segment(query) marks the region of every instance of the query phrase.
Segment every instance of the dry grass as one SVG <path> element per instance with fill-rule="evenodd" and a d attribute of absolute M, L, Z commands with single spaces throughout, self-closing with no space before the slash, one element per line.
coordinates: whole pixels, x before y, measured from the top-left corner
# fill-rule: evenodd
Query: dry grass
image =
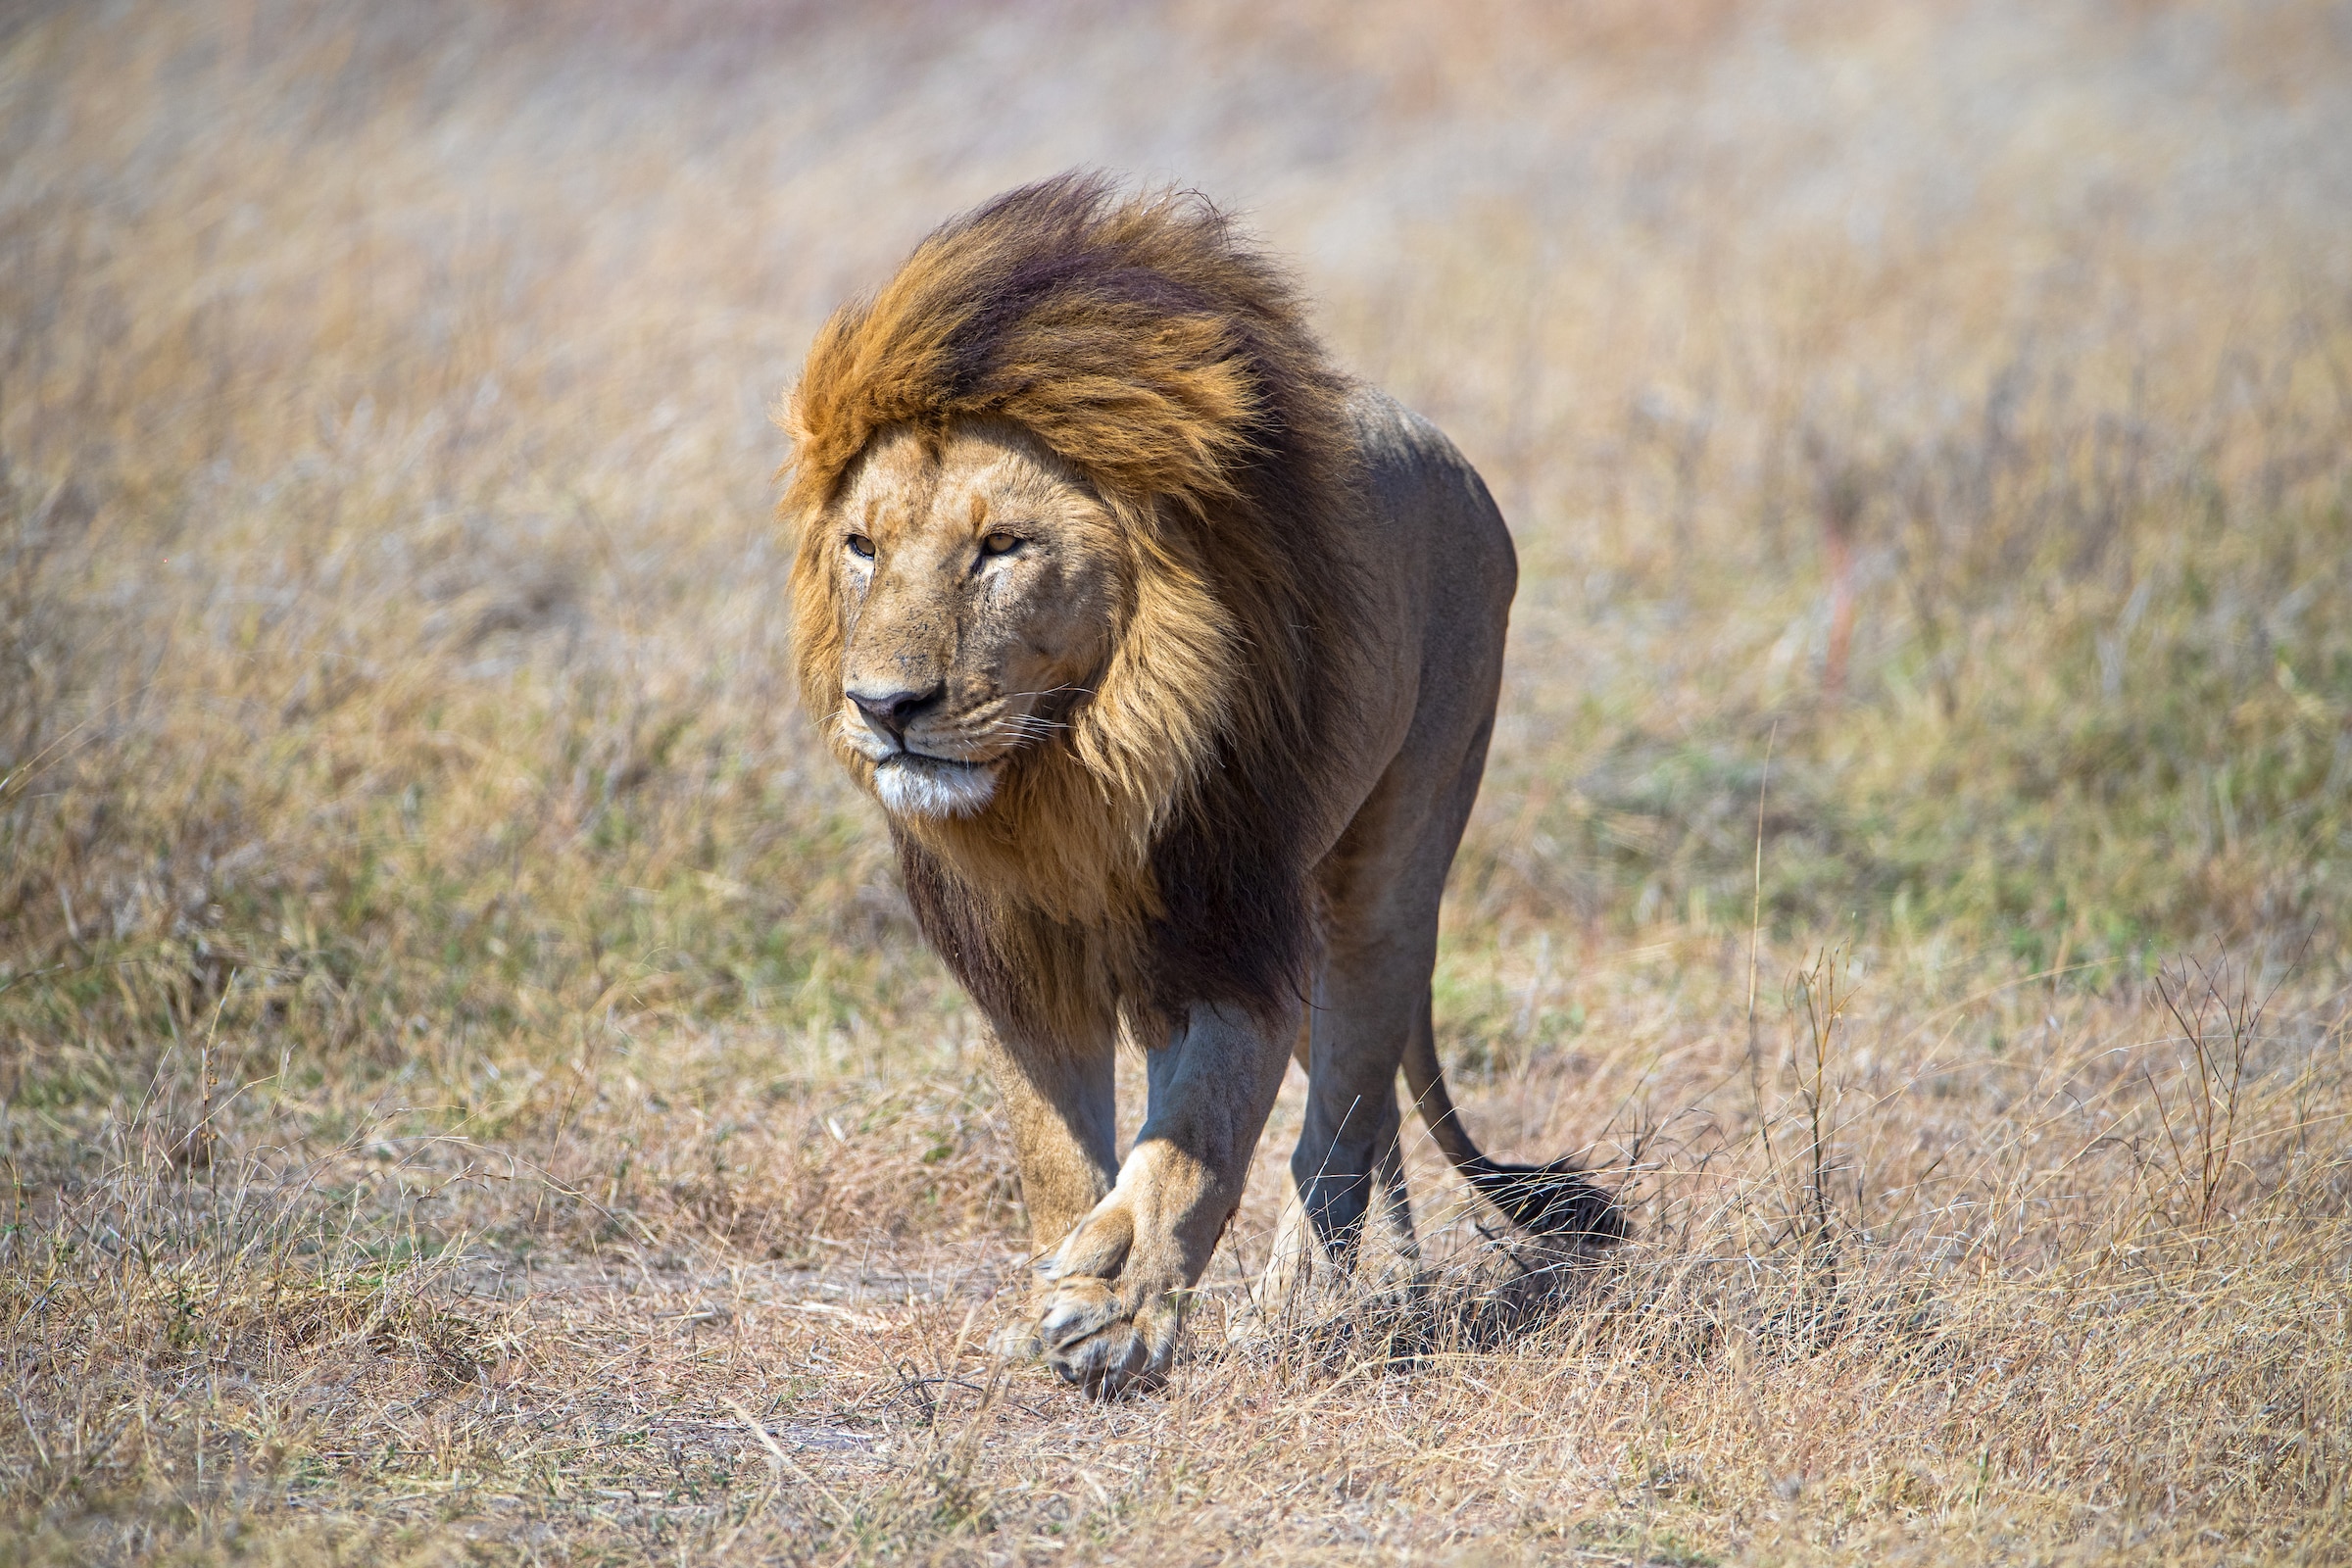
<path fill-rule="evenodd" d="M 2352 1558 L 2352 38 L 2336 7 L 1351 6 L 864 10 L 572 4 L 23 8 L 0 24 L 0 1149 L 11 1190 L 0 1266 L 0 1560 L 337 1560 L 2339 1561 Z M 1507 1155 L 1590 1145 L 1633 1183 L 1641 1235 L 1606 1264 L 1550 1268 L 1412 1151 L 1435 1279 L 1419 1295 L 1335 1297 L 1287 1334 L 1224 1348 L 1216 1326 L 1270 1227 L 1279 1158 L 1263 1159 L 1169 1392 L 1102 1409 L 978 1351 L 1016 1271 L 1017 1192 L 963 1004 L 914 940 L 870 813 L 810 749 L 784 683 L 767 408 L 819 317 L 948 212 L 1017 179 L 1084 161 L 1201 183 L 1297 258 L 1337 352 L 1452 430 L 1512 516 L 1526 565 L 1502 724 L 1450 902 L 1439 1022 L 1468 1116 Z"/>

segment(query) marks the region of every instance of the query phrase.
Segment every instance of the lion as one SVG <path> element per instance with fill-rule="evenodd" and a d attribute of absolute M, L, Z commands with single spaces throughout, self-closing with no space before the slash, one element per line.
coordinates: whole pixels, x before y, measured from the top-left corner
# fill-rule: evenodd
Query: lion
<path fill-rule="evenodd" d="M 1158 1385 L 1169 1371 L 1186 1301 L 1241 1197 L 1248 1163 L 1294 1054 L 1308 1075 L 1306 1124 L 1292 1159 L 1280 1271 L 1310 1244 L 1344 1273 L 1376 1202 L 1409 1257 L 1412 1238 L 1398 1148 L 1397 1072 L 1449 1162 L 1522 1228 L 1607 1241 L 1623 1233 L 1618 1203 L 1567 1161 L 1528 1168 L 1489 1160 L 1455 1117 L 1433 1044 L 1430 990 L 1442 888 L 1477 791 L 1494 720 L 1517 564 L 1507 528 L 1480 477 L 1434 426 L 1329 366 L 1287 276 L 1202 197 L 1175 191 L 1125 196 L 1102 176 L 1072 173 L 1015 189 L 930 233 L 876 295 L 841 308 L 817 333 L 781 417 L 794 448 L 780 513 L 796 526 L 791 655 L 805 704 L 838 760 L 882 808 L 918 926 L 987 1019 L 989 1063 L 1010 1126 L 1039 1280 L 1021 1319 L 997 1339 L 1099 1396 Z M 1121 1032 L 1144 1049 L 1147 1118 L 1123 1161 L 1114 1148 L 1114 1064 Z"/>

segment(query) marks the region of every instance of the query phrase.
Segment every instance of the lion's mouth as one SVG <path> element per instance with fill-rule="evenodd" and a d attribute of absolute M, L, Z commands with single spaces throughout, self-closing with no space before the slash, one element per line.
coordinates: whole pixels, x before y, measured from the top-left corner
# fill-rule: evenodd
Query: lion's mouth
<path fill-rule="evenodd" d="M 957 760 L 902 750 L 876 762 L 874 781 L 875 793 L 888 810 L 907 816 L 940 817 L 970 815 L 984 808 L 994 797 L 997 767 L 991 762 Z"/>

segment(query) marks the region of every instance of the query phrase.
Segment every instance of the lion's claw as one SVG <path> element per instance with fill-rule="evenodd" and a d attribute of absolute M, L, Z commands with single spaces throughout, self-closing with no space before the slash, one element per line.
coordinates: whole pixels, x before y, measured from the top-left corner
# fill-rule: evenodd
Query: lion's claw
<path fill-rule="evenodd" d="M 1077 1386 L 1099 1398 L 1109 1398 L 1130 1393 L 1149 1393 L 1164 1385 L 1170 1355 L 1164 1351 L 1155 1353 L 1144 1335 L 1131 1324 L 1120 1324 L 1077 1344 L 1056 1348 L 1049 1357 L 1049 1364 L 1064 1382 Z"/>
<path fill-rule="evenodd" d="M 1003 1325 L 990 1337 L 990 1352 L 1005 1360 L 1024 1363 L 1045 1362 L 1060 1379 L 1103 1399 L 1163 1386 L 1172 1357 L 1180 1315 L 1171 1298 L 1163 1297 L 1140 1312 L 1131 1311 L 1109 1280 L 1084 1276 L 1059 1282 L 1042 1308 Z"/>
<path fill-rule="evenodd" d="M 1107 1280 L 1083 1276 L 1058 1282 L 1039 1320 L 1038 1329 L 1046 1344 L 1057 1349 L 1092 1335 L 1130 1314 Z"/>
<path fill-rule="evenodd" d="M 1140 1307 L 1131 1305 L 1107 1279 L 1085 1276 L 1061 1279 L 1036 1323 L 1046 1361 L 1061 1379 L 1104 1399 L 1132 1392 L 1148 1392 L 1164 1385 L 1182 1321 L 1178 1297 L 1172 1293 L 1152 1293 Z"/>

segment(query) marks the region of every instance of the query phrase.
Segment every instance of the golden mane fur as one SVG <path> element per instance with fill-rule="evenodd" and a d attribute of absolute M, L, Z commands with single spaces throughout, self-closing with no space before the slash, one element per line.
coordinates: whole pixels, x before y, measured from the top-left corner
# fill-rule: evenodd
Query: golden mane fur
<path fill-rule="evenodd" d="M 932 232 L 875 296 L 841 309 L 818 333 L 784 416 L 796 449 L 782 511 L 804 526 L 792 578 L 795 664 L 808 711 L 822 716 L 841 703 L 844 626 L 839 584 L 812 528 L 880 433 L 905 427 L 935 439 L 962 421 L 1009 420 L 1076 470 L 1116 519 L 1125 553 L 1113 655 L 1057 738 L 1019 755 L 988 808 L 972 816 L 892 821 L 910 899 L 926 934 L 999 1025 L 1074 1046 L 1124 1020 L 1141 1034 L 1189 1002 L 1231 1002 L 1257 1009 L 1301 986 L 1315 938 L 1309 845 L 1337 804 L 1315 759 L 1347 717 L 1348 661 L 1340 643 L 1362 597 L 1336 548 L 1354 483 L 1342 379 L 1328 366 L 1286 277 L 1202 198 L 1170 192 L 1123 199 L 1101 177 L 1069 174 L 1012 191 Z"/>

